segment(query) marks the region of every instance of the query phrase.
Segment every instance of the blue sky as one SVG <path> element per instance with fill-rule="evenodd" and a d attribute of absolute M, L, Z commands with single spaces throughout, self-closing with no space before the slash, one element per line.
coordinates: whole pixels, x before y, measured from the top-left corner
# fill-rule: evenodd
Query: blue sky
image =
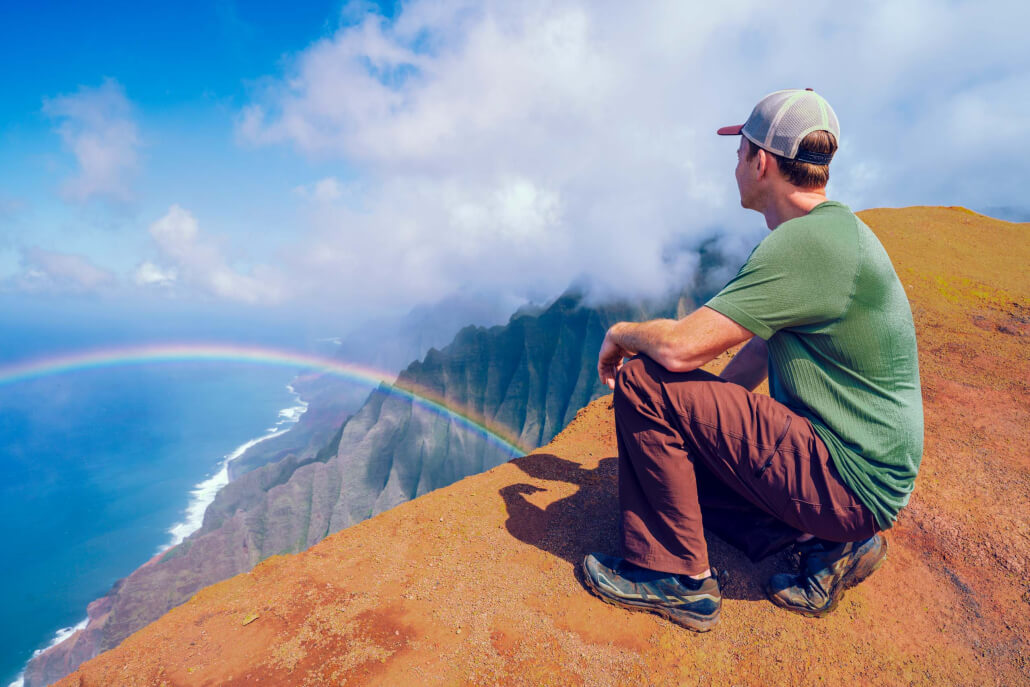
<path fill-rule="evenodd" d="M 189 2 L 177 4 L 173 12 L 153 3 L 95 3 L 12 3 L 4 7 L 0 31 L 0 67 L 5 75 L 5 96 L 0 103 L 0 183 L 8 221 L 2 266 L 10 273 L 19 257 L 13 244 L 29 242 L 89 255 L 106 267 L 123 269 L 135 262 L 147 239 L 131 229 L 148 215 L 168 209 L 166 198 L 186 198 L 232 233 L 261 220 L 274 222 L 281 210 L 275 202 L 259 203 L 263 190 L 292 176 L 297 184 L 309 177 L 311 166 L 280 150 L 243 150 L 233 139 L 233 118 L 253 82 L 276 70 L 285 56 L 340 25 L 340 2 L 307 3 L 282 12 L 278 3 Z M 46 100 L 102 86 L 106 81 L 115 84 L 125 96 L 139 130 L 138 161 L 131 179 L 132 196 L 105 206 L 103 193 L 85 203 L 69 203 L 60 196 L 61 184 L 76 171 L 76 163 L 55 132 L 56 121 L 44 111 Z M 274 231 L 259 233 L 258 240 L 276 241 Z"/>
<path fill-rule="evenodd" d="M 717 126 L 742 121 L 758 97 L 782 87 L 814 87 L 831 101 L 842 123 L 842 148 L 832 169 L 831 194 L 856 208 L 924 204 L 962 205 L 1011 218 L 1030 219 L 1023 181 L 1030 176 L 1030 53 L 1022 45 L 1030 11 L 1018 2 L 873 2 L 854 5 L 744 2 L 715 7 L 658 1 L 641 6 L 573 0 L 516 3 L 439 0 L 401 4 L 179 2 L 171 12 L 150 3 L 6 3 L 0 13 L 0 61 L 6 93 L 0 101 L 0 293 L 22 305 L 62 298 L 118 303 L 194 303 L 244 309 L 283 308 L 358 317 L 440 299 L 458 290 L 497 293 L 511 299 L 553 296 L 582 274 L 611 294 L 657 294 L 691 270 L 689 255 L 671 269 L 662 248 L 718 231 L 731 249 L 742 250 L 761 235 L 761 221 L 737 207 L 732 174 L 735 144 L 711 135 Z"/>

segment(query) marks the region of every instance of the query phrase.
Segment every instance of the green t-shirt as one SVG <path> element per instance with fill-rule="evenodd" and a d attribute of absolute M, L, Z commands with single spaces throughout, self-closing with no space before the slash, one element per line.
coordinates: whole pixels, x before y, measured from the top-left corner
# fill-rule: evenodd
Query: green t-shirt
<path fill-rule="evenodd" d="M 770 395 L 809 420 L 826 445 L 843 480 L 875 516 L 880 528 L 889 528 L 909 498 L 923 451 L 923 415 L 914 326 L 909 303 L 885 250 L 871 230 L 842 203 L 823 202 L 806 215 L 781 224 L 760 242 L 733 280 L 706 304 L 767 341 Z"/>

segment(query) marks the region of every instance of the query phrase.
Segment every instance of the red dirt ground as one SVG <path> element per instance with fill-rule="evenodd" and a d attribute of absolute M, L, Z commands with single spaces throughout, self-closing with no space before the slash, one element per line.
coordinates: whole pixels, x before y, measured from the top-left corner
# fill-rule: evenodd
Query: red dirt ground
<path fill-rule="evenodd" d="M 823 619 L 808 619 L 774 608 L 760 593 L 766 575 L 787 564 L 781 557 L 756 566 L 712 536 L 713 564 L 731 571 L 720 625 L 709 634 L 694 635 L 652 615 L 626 612 L 592 598 L 577 579 L 578 563 L 588 551 L 616 552 L 615 446 L 609 396 L 589 405 L 554 442 L 522 458 L 418 499 L 334 535 L 300 555 L 270 558 L 251 572 L 214 585 L 62 681 L 59 685 L 768 685 L 772 684 L 995 685 L 1030 684 L 1030 449 L 1030 275 L 1030 225 L 999 222 L 959 208 L 911 208 L 861 213 L 887 247 L 912 303 L 918 332 L 926 417 L 926 453 L 911 503 L 888 535 L 891 548 L 887 562 L 874 576 L 847 593 L 837 611 Z"/>

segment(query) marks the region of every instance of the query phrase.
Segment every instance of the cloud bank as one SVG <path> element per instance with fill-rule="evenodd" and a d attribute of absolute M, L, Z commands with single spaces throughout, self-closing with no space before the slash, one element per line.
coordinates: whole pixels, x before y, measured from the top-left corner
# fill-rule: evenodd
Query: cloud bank
<path fill-rule="evenodd" d="M 158 262 L 144 261 L 135 270 L 132 281 L 139 286 L 167 289 L 181 284 L 182 288 L 217 298 L 250 304 L 278 304 L 286 298 L 287 292 L 282 278 L 277 271 L 262 265 L 256 265 L 247 273 L 234 267 L 225 257 L 217 241 L 201 234 L 198 221 L 189 211 L 175 204 L 163 216 L 150 225 L 149 232 L 160 255 Z"/>
<path fill-rule="evenodd" d="M 20 291 L 42 293 L 72 293 L 77 294 L 103 292 L 116 285 L 117 279 L 112 272 L 96 265 L 87 258 L 80 255 L 47 250 L 33 246 L 22 248 L 21 270 L 9 280 L 7 286 Z"/>
<path fill-rule="evenodd" d="M 663 248 L 712 231 L 759 227 L 762 219 L 740 210 L 732 175 L 736 141 L 714 136 L 717 126 L 742 122 L 761 95 L 784 87 L 814 87 L 833 103 L 842 123 L 843 146 L 834 165 L 830 194 L 856 207 L 932 203 L 986 206 L 1011 204 L 1030 174 L 1030 163 L 1018 143 L 1030 139 L 1030 58 L 1022 35 L 1030 14 L 1024 6 L 1007 5 L 1004 22 L 991 3 L 874 2 L 853 5 L 749 2 L 706 6 L 672 1 L 635 4 L 565 0 L 518 3 L 414 0 L 392 22 L 372 13 L 306 48 L 240 113 L 238 135 L 254 145 L 287 145 L 316 160 L 339 160 L 359 171 L 358 181 L 316 180 L 300 193 L 308 231 L 288 260 L 300 286 L 332 285 L 349 296 L 387 304 L 440 296 L 463 284 L 488 284 L 517 291 L 556 293 L 581 273 L 610 293 L 657 294 L 681 279 L 663 258 Z"/>
<path fill-rule="evenodd" d="M 57 130 L 65 146 L 74 156 L 78 165 L 78 173 L 66 181 L 62 190 L 67 198 L 81 202 L 96 197 L 123 202 L 132 200 L 131 176 L 138 166 L 137 150 L 140 143 L 138 131 L 131 106 L 120 84 L 108 78 L 97 88 L 81 87 L 76 93 L 44 99 L 43 112 L 57 122 Z"/>

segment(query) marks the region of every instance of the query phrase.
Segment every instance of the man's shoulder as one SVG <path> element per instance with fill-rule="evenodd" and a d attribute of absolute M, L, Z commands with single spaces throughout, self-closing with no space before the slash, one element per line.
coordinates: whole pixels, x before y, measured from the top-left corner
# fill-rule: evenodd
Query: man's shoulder
<path fill-rule="evenodd" d="M 783 229 L 788 230 L 783 233 L 817 233 L 823 236 L 832 236 L 835 231 L 852 230 L 862 224 L 860 219 L 851 211 L 849 207 L 837 201 L 826 201 L 816 206 L 805 215 L 785 222 L 772 233 L 776 233 Z"/>
<path fill-rule="evenodd" d="M 839 258 L 854 254 L 863 225 L 860 219 L 846 206 L 836 201 L 827 201 L 817 206 L 805 215 L 787 221 L 777 227 L 761 242 L 763 253 L 789 255 L 796 259 L 810 257 L 824 258 L 835 255 Z"/>

